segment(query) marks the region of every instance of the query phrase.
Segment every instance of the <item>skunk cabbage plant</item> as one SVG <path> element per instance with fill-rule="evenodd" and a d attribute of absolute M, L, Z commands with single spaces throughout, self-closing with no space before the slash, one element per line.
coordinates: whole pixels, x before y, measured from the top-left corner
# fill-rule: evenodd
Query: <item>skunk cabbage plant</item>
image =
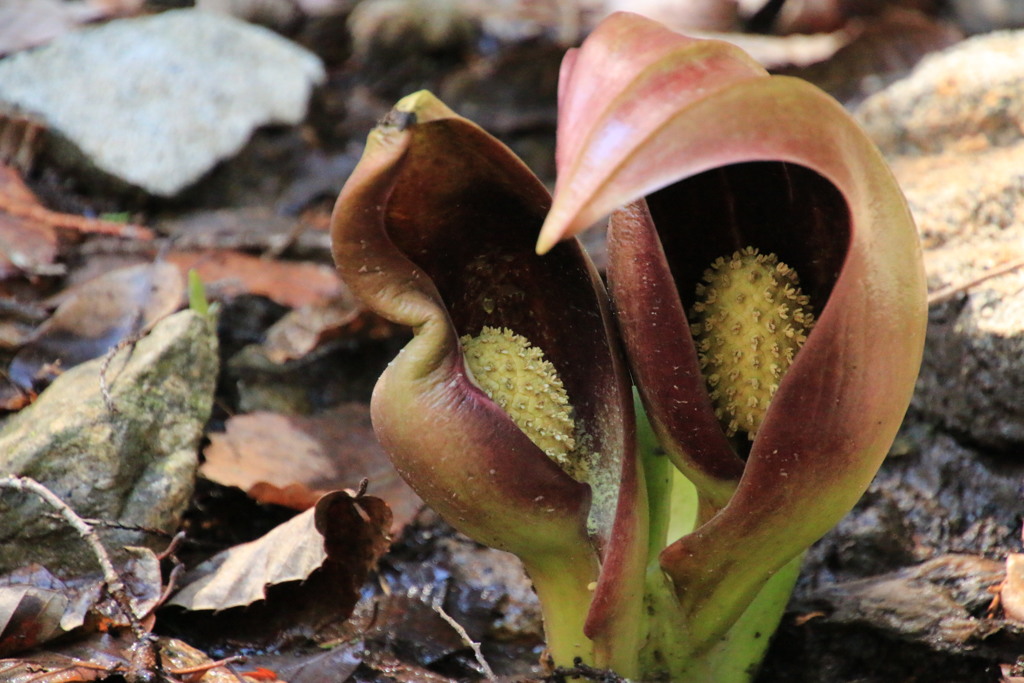
<path fill-rule="evenodd" d="M 332 229 L 335 259 L 343 278 L 373 311 L 413 329 L 414 336 L 381 377 L 371 402 L 375 431 L 403 477 L 457 529 L 521 557 L 541 600 L 551 662 L 570 666 L 575 659 L 639 680 L 749 681 L 780 617 L 804 552 L 853 506 L 882 462 L 906 410 L 921 360 L 926 312 L 924 279 L 916 233 L 902 195 L 877 151 L 838 104 L 803 80 L 770 76 L 743 52 L 723 42 L 687 38 L 634 14 L 612 14 L 563 63 L 559 88 L 557 182 L 553 196 L 506 147 L 424 91 L 405 98 L 371 134 L 363 157 L 338 199 Z M 608 215 L 608 293 L 574 236 Z M 635 422 L 631 381 L 643 405 Z"/>
<path fill-rule="evenodd" d="M 333 224 L 333 254 L 345 281 L 369 307 L 389 319 L 412 328 L 415 336 L 381 376 L 373 394 L 372 415 L 377 435 L 405 480 L 456 528 L 482 542 L 515 553 L 523 560 L 543 605 L 550 653 L 558 664 L 571 664 L 574 658 L 634 673 L 642 606 L 646 535 L 646 493 L 635 451 L 634 413 L 628 376 L 599 276 L 580 245 L 570 239 L 539 258 L 533 246 L 551 200 L 543 185 L 507 148 L 474 124 L 455 114 L 426 91 L 405 98 L 370 136 L 363 158 L 341 193 Z M 590 637 L 584 635 L 585 622 L 593 612 Z M 610 642 L 625 661 L 614 658 Z"/>

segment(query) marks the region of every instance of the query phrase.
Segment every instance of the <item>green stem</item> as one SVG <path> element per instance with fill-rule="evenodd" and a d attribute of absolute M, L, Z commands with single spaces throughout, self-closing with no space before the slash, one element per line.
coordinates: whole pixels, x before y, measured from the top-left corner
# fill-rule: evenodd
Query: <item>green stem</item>
<path fill-rule="evenodd" d="M 645 580 L 644 645 L 640 653 L 641 678 L 646 681 L 663 680 L 678 681 L 677 675 L 687 668 L 686 648 L 679 645 L 686 642 L 686 624 L 670 580 L 661 569 L 659 561 L 660 554 L 670 538 L 674 539 L 692 531 L 696 519 L 698 505 L 696 488 L 674 466 L 658 442 L 638 399 L 635 402 L 637 413 L 638 456 L 643 464 L 650 512 L 648 556 Z"/>
<path fill-rule="evenodd" d="M 672 463 L 660 445 L 643 409 L 639 398 L 635 397 L 637 440 L 637 456 L 641 461 L 648 493 L 649 517 L 649 537 L 648 560 L 656 563 L 661 552 L 668 542 L 688 533 L 694 529 L 697 517 L 698 499 L 696 488 Z"/>
<path fill-rule="evenodd" d="M 658 551 L 658 556 L 665 545 L 693 531 L 698 525 L 701 503 L 697 489 L 691 481 L 681 472 L 672 466 L 672 493 L 670 501 L 670 513 L 667 536 Z"/>
<path fill-rule="evenodd" d="M 637 456 L 641 461 L 648 493 L 649 519 L 648 559 L 657 558 L 666 543 L 672 519 L 671 507 L 675 468 L 657 442 L 638 399 L 636 400 L 637 424 Z"/>
<path fill-rule="evenodd" d="M 791 561 L 768 580 L 737 622 L 713 647 L 694 650 L 695 641 L 687 636 L 694 630 L 679 609 L 670 581 L 658 567 L 651 567 L 648 577 L 648 605 L 653 616 L 649 624 L 649 640 L 642 654 L 643 681 L 670 681 L 674 683 L 750 683 L 756 674 L 766 650 L 783 614 L 801 566 L 802 556 Z"/>
<path fill-rule="evenodd" d="M 654 561 L 648 568 L 645 601 L 648 617 L 645 644 L 640 654 L 641 681 L 685 681 L 684 674 L 690 667 L 689 649 L 687 645 L 687 625 L 680 609 L 670 580 Z"/>
<path fill-rule="evenodd" d="M 595 557 L 565 557 L 556 561 L 546 562 L 543 568 L 526 566 L 541 606 L 548 651 L 556 666 L 572 667 L 576 656 L 585 664 L 595 666 L 594 643 L 584 635 L 584 626 L 593 596 L 593 590 L 598 574 L 598 565 Z"/>
<path fill-rule="evenodd" d="M 710 663 L 712 674 L 707 680 L 713 680 L 717 683 L 746 683 L 752 680 L 768 647 L 772 635 L 777 629 L 799 574 L 804 554 L 802 552 L 768 579 L 755 598 L 718 644 L 701 657 Z"/>
<path fill-rule="evenodd" d="M 644 467 L 650 507 L 650 535 L 645 595 L 645 644 L 641 652 L 642 680 L 687 683 L 749 683 L 756 673 L 773 633 L 777 628 L 800 570 L 802 555 L 792 560 L 768 579 L 732 627 L 711 646 L 697 634 L 703 631 L 700 613 L 688 617 L 681 608 L 671 581 L 659 565 L 660 554 L 666 545 L 692 531 L 701 522 L 699 516 L 709 517 L 714 513 L 705 500 L 702 506 L 694 485 L 674 467 L 661 449 L 637 400 L 638 455 Z"/>

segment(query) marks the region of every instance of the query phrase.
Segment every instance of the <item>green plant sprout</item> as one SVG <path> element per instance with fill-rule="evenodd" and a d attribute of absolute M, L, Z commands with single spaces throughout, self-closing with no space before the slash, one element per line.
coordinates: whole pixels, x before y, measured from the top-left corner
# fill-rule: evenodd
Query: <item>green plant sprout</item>
<path fill-rule="evenodd" d="M 187 292 L 189 308 L 202 316 L 211 318 L 216 317 L 219 307 L 217 303 L 211 304 L 207 297 L 205 286 L 198 272 L 194 269 L 189 269 L 187 276 Z"/>
<path fill-rule="evenodd" d="M 853 507 L 883 460 L 909 403 L 923 348 L 926 311 L 924 276 L 917 236 L 904 199 L 879 154 L 839 105 L 802 80 L 770 76 L 743 52 L 722 42 L 686 38 L 635 14 L 617 13 L 604 20 L 579 49 L 567 52 L 560 76 L 556 187 L 553 196 L 507 147 L 424 91 L 405 97 L 369 137 L 363 157 L 339 196 L 332 222 L 333 255 L 343 278 L 369 308 L 415 333 L 383 374 L 372 396 L 373 427 L 399 472 L 428 503 L 464 534 L 520 556 L 541 600 L 550 664 L 568 666 L 576 660 L 640 681 L 750 681 L 781 618 L 805 550 Z M 607 288 L 574 236 L 609 215 Z"/>
<path fill-rule="evenodd" d="M 99 220 L 120 223 L 129 223 L 131 219 L 131 214 L 128 212 L 108 212 L 99 214 Z"/>

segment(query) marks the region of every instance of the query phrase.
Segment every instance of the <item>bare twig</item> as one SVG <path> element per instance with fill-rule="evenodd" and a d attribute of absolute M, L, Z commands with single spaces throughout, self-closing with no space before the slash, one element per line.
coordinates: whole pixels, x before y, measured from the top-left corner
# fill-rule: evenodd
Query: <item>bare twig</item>
<path fill-rule="evenodd" d="M 185 566 L 175 559 L 176 563 L 170 572 L 166 583 L 158 599 L 148 614 L 151 614 L 159 607 L 163 605 L 171 596 L 178 587 L 178 583 L 181 577 L 185 572 Z"/>
<path fill-rule="evenodd" d="M 159 600 L 151 610 L 141 618 L 135 613 L 122 578 L 114 567 L 109 555 L 90 524 L 44 485 L 30 478 L 10 475 L 0 479 L 0 487 L 34 495 L 59 513 L 60 518 L 75 530 L 88 544 L 101 568 L 107 593 L 115 602 L 129 624 L 134 643 L 125 651 L 127 663 L 118 662 L 108 665 L 71 658 L 74 667 L 103 672 L 112 675 L 119 674 L 130 683 L 143 683 L 151 681 L 164 681 L 168 683 L 184 683 L 198 680 L 206 671 L 223 666 L 239 681 L 245 680 L 230 665 L 235 662 L 244 661 L 244 657 L 236 656 L 190 667 L 165 669 L 161 661 L 161 650 L 159 639 L 142 624 L 142 618 L 148 617 L 170 594 L 184 566 L 177 563 Z M 178 533 L 160 558 L 171 557 L 185 535 Z"/>
<path fill-rule="evenodd" d="M 48 210 L 40 205 L 13 197 L 8 194 L 0 193 L 0 210 L 14 216 L 23 218 L 52 227 L 72 230 L 88 234 L 103 234 L 139 240 L 152 240 L 155 235 L 150 229 L 142 226 L 91 218 Z"/>
<path fill-rule="evenodd" d="M 117 353 L 125 347 L 128 340 L 121 340 L 105 354 L 99 372 L 99 382 L 101 394 L 106 408 L 110 413 L 115 414 L 119 412 L 113 400 L 109 387 L 107 379 L 107 375 L 110 365 Z"/>
<path fill-rule="evenodd" d="M 603 683 L 627 683 L 627 681 L 611 671 L 592 667 L 583 663 L 581 657 L 575 657 L 573 667 L 557 667 L 550 675 L 546 676 L 541 680 L 551 683 L 565 683 L 569 679 L 581 679 Z"/>
<path fill-rule="evenodd" d="M 178 533 L 174 534 L 168 546 L 161 552 L 157 554 L 157 559 L 162 561 L 169 558 L 175 560 L 176 559 L 175 555 L 177 551 L 183 545 L 188 535 L 183 531 L 179 531 Z M 142 530 L 146 530 L 143 526 Z"/>
<path fill-rule="evenodd" d="M 143 627 L 132 606 L 122 579 L 114 567 L 109 555 L 91 526 L 62 500 L 45 486 L 30 478 L 10 475 L 0 480 L 0 488 L 6 488 L 34 495 L 59 513 L 62 519 L 77 532 L 82 539 L 87 543 L 101 568 L 107 592 L 116 603 L 129 623 L 133 636 L 140 641 L 148 638 L 148 631 Z"/>
<path fill-rule="evenodd" d="M 445 612 L 442 606 L 435 604 L 433 607 L 434 611 L 452 627 L 469 647 L 473 650 L 475 658 L 478 664 L 483 672 L 486 679 L 494 682 L 497 678 L 487 662 L 483 654 L 479 644 L 471 639 L 463 627 L 453 618 Z"/>
<path fill-rule="evenodd" d="M 297 242 L 299 238 L 309 227 L 304 221 L 296 221 L 286 235 L 277 235 L 271 238 L 269 246 L 265 249 L 261 257 L 265 259 L 274 259 L 278 258 L 287 250 Z"/>
<path fill-rule="evenodd" d="M 173 542 L 175 535 L 163 530 L 146 526 L 112 521 L 89 517 L 82 517 L 82 520 L 94 528 L 98 528 L 138 532 L 169 539 Z M 44 514 L 48 517 L 55 519 L 63 519 L 62 515 L 56 513 L 48 512 Z"/>
<path fill-rule="evenodd" d="M 224 667 L 240 680 L 242 680 L 237 673 L 228 665 L 247 661 L 245 655 L 238 655 L 202 664 L 189 667 L 176 668 L 173 673 L 177 676 L 186 676 L 199 673 L 205 673 L 215 668 Z"/>
<path fill-rule="evenodd" d="M 105 406 L 110 413 L 115 414 L 119 412 L 119 410 L 114 402 L 108 385 L 107 374 L 112 362 L 119 352 L 120 352 L 128 347 L 130 355 L 135 346 L 143 337 L 145 332 L 140 330 L 131 334 L 120 341 L 104 355 L 99 372 L 99 381 L 101 393 Z M 137 328 L 139 322 L 137 319 L 135 325 Z M 141 312 L 136 317 L 141 319 Z"/>
<path fill-rule="evenodd" d="M 928 294 L 928 301 L 929 307 L 949 300 L 958 294 L 967 290 L 989 279 L 1015 270 L 1024 266 L 1024 256 L 1004 263 L 987 270 L 965 282 L 946 286 Z"/>

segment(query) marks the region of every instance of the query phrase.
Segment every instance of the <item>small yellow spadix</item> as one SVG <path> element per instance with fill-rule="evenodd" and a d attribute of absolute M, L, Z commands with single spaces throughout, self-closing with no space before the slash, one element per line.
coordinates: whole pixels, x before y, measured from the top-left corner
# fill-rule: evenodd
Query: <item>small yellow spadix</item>
<path fill-rule="evenodd" d="M 466 364 L 475 383 L 510 416 L 513 421 L 534 443 L 571 476 L 581 481 L 586 472 L 577 471 L 583 466 L 570 458 L 570 453 L 575 447 L 575 426 L 567 393 L 554 367 L 539 348 L 532 346 L 526 338 L 506 328 L 496 328 L 485 326 L 477 336 L 466 335 L 461 338 Z"/>
<path fill-rule="evenodd" d="M 718 418 L 729 437 L 743 430 L 752 440 L 760 427 L 781 378 L 804 343 L 814 323 L 813 315 L 808 308 L 809 299 L 800 289 L 796 272 L 772 254 L 763 254 L 753 247 L 746 247 L 727 258 L 719 256 L 703 274 L 702 282 L 697 285 L 691 327 L 697 346 L 700 365 Z"/>

